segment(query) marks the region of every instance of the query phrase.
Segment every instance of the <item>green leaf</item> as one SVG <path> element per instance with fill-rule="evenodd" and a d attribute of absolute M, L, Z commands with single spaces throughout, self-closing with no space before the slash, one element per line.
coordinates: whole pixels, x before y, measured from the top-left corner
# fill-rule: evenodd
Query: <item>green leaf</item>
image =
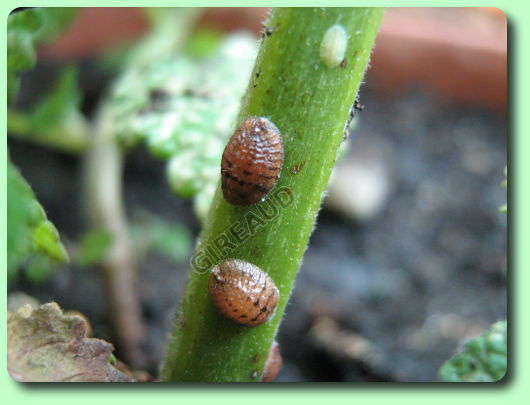
<path fill-rule="evenodd" d="M 67 66 L 61 71 L 54 87 L 48 95 L 33 107 L 31 111 L 27 113 L 11 110 L 8 116 L 8 130 L 12 135 L 46 145 L 51 145 L 65 151 L 77 152 L 85 150 L 88 144 L 88 123 L 80 111 L 81 97 L 77 82 L 78 69 L 73 66 Z"/>
<path fill-rule="evenodd" d="M 76 258 L 78 263 L 82 266 L 88 266 L 99 262 L 105 255 L 111 245 L 112 237 L 108 231 L 102 230 L 91 230 L 84 235 L 81 241 L 78 253 Z"/>
<path fill-rule="evenodd" d="M 11 31 L 18 30 L 32 32 L 36 34 L 44 26 L 45 12 L 43 8 L 33 8 L 24 10 L 20 11 L 16 11 L 9 15 L 8 20 L 8 32 Z"/>
<path fill-rule="evenodd" d="M 34 249 L 45 254 L 51 258 L 58 261 L 65 262 L 68 260 L 68 255 L 60 240 L 60 237 L 58 232 L 54 225 L 48 220 L 43 220 L 38 226 L 34 228 L 32 233 Z"/>
<path fill-rule="evenodd" d="M 446 382 L 493 382 L 501 380 L 506 373 L 507 367 L 507 321 L 501 321 L 492 325 L 491 330 L 487 333 L 466 343 L 463 351 L 444 363 L 439 371 L 439 379 Z"/>
<path fill-rule="evenodd" d="M 20 265 L 29 255 L 31 251 L 31 228 L 38 220 L 39 213 L 35 206 L 32 202 L 34 197 L 29 187 L 12 164 L 8 161 L 7 174 L 7 263 L 8 277 L 12 277 Z"/>
<path fill-rule="evenodd" d="M 240 101 L 249 77 L 256 50 L 256 40 L 247 34 L 235 34 L 226 38 L 211 56 L 198 60 L 186 55 L 160 60 L 128 71 L 116 82 L 107 105 L 110 116 L 109 120 L 114 126 L 113 132 L 121 144 L 126 147 L 145 142 L 153 155 L 159 158 L 170 159 L 167 172 L 169 182 L 175 192 L 183 197 L 194 197 L 195 210 L 200 218 L 204 218 L 209 208 L 218 178 L 219 164 L 223 148 L 234 127 Z"/>
<path fill-rule="evenodd" d="M 8 89 L 8 103 L 12 100 L 18 90 L 19 82 L 17 75 L 18 72 L 31 69 L 35 65 L 36 59 L 36 54 L 34 44 L 34 39 L 42 25 L 43 17 L 41 10 L 33 9 L 14 14 L 8 17 L 7 50 L 7 67 Z"/>
<path fill-rule="evenodd" d="M 79 108 L 81 97 L 77 84 L 77 80 L 78 70 L 73 66 L 67 66 L 60 72 L 59 77 L 54 88 L 46 98 L 36 105 L 31 115 L 32 123 L 36 128 L 41 127 L 48 128 L 57 126 L 62 120 L 67 119 L 70 114 L 79 114 Z"/>
<path fill-rule="evenodd" d="M 8 88 L 8 102 L 12 101 L 18 89 L 18 73 L 32 69 L 36 62 L 36 47 L 38 43 L 51 40 L 72 21 L 73 17 L 78 10 L 75 8 L 66 8 L 55 7 L 51 8 L 36 8 L 25 10 L 11 14 L 8 18 L 7 27 L 7 66 Z"/>
<path fill-rule="evenodd" d="M 61 243 L 56 229 L 47 219 L 44 211 L 36 199 L 34 194 L 30 187 L 10 161 L 8 161 L 7 174 L 7 260 L 8 278 L 12 278 L 20 267 L 34 254 L 43 254 L 55 260 L 62 261 L 69 260 L 64 247 Z"/>
<path fill-rule="evenodd" d="M 44 15 L 44 23 L 42 29 L 38 32 L 37 41 L 39 42 L 48 42 L 54 39 L 69 26 L 80 9 L 76 7 L 46 7 L 41 9 Z"/>

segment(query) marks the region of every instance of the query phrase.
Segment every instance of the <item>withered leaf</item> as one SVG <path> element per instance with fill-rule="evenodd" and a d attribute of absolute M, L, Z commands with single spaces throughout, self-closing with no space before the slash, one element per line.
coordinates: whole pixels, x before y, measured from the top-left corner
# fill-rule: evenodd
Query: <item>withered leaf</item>
<path fill-rule="evenodd" d="M 55 302 L 42 305 L 36 309 L 32 309 L 29 305 L 25 305 L 16 312 L 8 314 L 8 371 L 12 378 L 21 382 L 128 382 L 132 380 L 119 371 L 110 364 L 109 358 L 114 348 L 111 344 L 103 340 L 86 337 L 86 323 L 80 316 L 65 316 L 60 308 Z"/>

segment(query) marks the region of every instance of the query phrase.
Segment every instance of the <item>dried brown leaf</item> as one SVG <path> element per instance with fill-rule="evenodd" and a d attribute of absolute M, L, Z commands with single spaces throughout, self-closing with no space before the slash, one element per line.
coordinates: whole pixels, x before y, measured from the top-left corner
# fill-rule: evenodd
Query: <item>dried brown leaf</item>
<path fill-rule="evenodd" d="M 109 358 L 113 350 L 113 346 L 109 343 L 102 340 L 86 337 L 86 324 L 80 316 L 65 316 L 58 305 L 52 302 L 42 305 L 36 309 L 32 309 L 28 304 L 14 313 L 8 313 L 8 372 L 15 380 L 23 382 L 127 382 L 132 380 L 112 366 L 109 362 Z"/>

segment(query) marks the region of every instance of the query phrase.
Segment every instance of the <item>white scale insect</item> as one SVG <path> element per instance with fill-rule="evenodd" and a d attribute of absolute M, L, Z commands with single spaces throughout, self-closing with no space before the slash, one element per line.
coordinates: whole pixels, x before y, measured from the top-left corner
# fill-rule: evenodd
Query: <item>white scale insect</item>
<path fill-rule="evenodd" d="M 320 54 L 321 61 L 330 68 L 338 67 L 344 59 L 347 46 L 347 32 L 341 25 L 335 24 L 329 28 L 324 35 L 321 43 Z"/>

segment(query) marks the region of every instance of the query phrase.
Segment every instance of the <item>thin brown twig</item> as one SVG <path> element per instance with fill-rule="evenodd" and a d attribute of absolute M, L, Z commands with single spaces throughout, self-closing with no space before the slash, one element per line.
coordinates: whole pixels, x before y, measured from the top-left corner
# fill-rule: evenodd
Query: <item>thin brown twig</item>
<path fill-rule="evenodd" d="M 144 334 L 144 327 L 141 317 L 141 311 L 139 299 L 135 286 L 136 278 L 135 260 L 130 244 L 127 227 L 127 221 L 123 203 L 122 188 L 122 176 L 124 156 L 119 147 L 109 134 L 109 126 L 104 114 L 101 114 L 96 123 L 92 145 L 87 155 L 85 170 L 86 209 L 91 228 L 106 230 L 112 236 L 112 243 L 100 265 L 105 278 L 107 298 L 114 331 L 124 359 L 132 366 L 138 367 L 143 364 L 143 356 L 140 347 Z"/>

